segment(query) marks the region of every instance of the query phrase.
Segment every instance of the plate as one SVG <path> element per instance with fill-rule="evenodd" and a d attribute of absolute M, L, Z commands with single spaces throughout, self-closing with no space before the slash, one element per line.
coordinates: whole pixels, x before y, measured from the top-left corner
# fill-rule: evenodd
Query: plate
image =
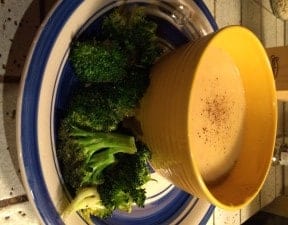
<path fill-rule="evenodd" d="M 85 37 L 97 32 L 101 23 L 101 18 L 112 9 L 122 4 L 133 5 L 137 4 L 148 8 L 148 15 L 159 25 L 159 35 L 167 47 L 172 49 L 188 41 L 192 41 L 217 29 L 216 24 L 204 3 L 199 0 L 174 1 L 164 0 L 155 1 L 135 0 L 116 1 L 112 0 L 63 0 L 58 2 L 50 13 L 41 27 L 31 49 L 22 77 L 17 112 L 17 141 L 19 157 L 23 180 L 29 199 L 34 206 L 43 224 L 59 225 L 64 224 L 59 213 L 71 198 L 65 188 L 58 165 L 55 148 L 56 126 L 63 110 L 66 106 L 71 92 L 77 83 L 68 60 L 69 48 L 72 39 L 79 36 Z M 148 197 L 144 209 L 135 208 L 131 214 L 116 212 L 106 221 L 93 218 L 95 224 L 121 225 L 138 224 L 182 224 L 180 225 L 206 224 L 214 210 L 214 206 L 203 200 L 187 194 L 173 185 L 153 171 L 151 171 L 152 175 L 158 182 L 150 182 L 147 186 Z M 72 214 L 65 224 L 86 224 L 78 214 Z"/>

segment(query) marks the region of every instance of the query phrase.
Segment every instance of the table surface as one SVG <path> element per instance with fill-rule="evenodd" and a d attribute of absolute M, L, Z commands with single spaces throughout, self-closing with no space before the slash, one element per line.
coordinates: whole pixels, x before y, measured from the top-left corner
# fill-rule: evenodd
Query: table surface
<path fill-rule="evenodd" d="M 0 0 L 0 91 L 1 95 L 0 102 L 0 115 L 2 115 L 0 127 L 0 224 L 8 225 L 31 224 L 39 224 L 36 214 L 28 200 L 22 184 L 18 163 L 15 139 L 15 119 L 18 90 L 21 73 L 31 43 L 44 17 L 55 1 L 56 0 Z M 229 25 L 240 24 L 247 27 L 253 31 L 266 47 L 270 47 L 287 45 L 288 41 L 288 27 L 287 23 L 277 18 L 273 15 L 269 0 L 204 0 L 220 28 Z M 284 176 L 285 170 L 280 166 L 272 166 L 264 186 L 257 198 L 247 207 L 238 211 L 233 212 L 229 212 L 216 208 L 214 213 L 207 224 L 212 225 L 237 225 L 241 224 L 262 208 L 273 201 L 276 197 L 285 194 L 285 189 L 284 185 L 288 186 Z M 286 109 L 283 111 L 283 103 L 279 102 L 279 117 L 278 132 L 279 142 L 282 134 L 287 132 L 283 121 L 288 118 Z"/>

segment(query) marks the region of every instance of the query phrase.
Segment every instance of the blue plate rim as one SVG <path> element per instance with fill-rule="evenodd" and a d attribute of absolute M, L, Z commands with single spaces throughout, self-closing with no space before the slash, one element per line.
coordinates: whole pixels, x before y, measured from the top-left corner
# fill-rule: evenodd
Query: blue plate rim
<path fill-rule="evenodd" d="M 35 38 L 25 65 L 21 80 L 20 92 L 17 105 L 17 121 L 16 132 L 17 146 L 22 176 L 29 200 L 31 201 L 43 224 L 64 224 L 53 204 L 49 195 L 42 172 L 40 162 L 38 151 L 37 126 L 37 113 L 39 98 L 39 94 L 42 81 L 42 76 L 38 76 L 43 74 L 50 52 L 57 37 L 66 20 L 73 12 L 84 0 L 62 0 L 57 3 L 51 11 L 41 26 L 41 28 Z M 202 0 L 193 0 L 203 12 L 214 30 L 219 29 L 211 14 L 205 4 Z M 206 224 L 215 207 L 211 205 L 200 224 Z"/>

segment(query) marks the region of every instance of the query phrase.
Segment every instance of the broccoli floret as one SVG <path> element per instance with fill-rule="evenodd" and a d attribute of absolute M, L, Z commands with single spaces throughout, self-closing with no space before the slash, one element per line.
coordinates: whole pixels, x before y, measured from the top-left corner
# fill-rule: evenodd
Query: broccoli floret
<path fill-rule="evenodd" d="M 76 196 L 72 201 L 64 210 L 61 215 L 64 220 L 72 213 L 75 212 L 79 212 L 83 217 L 89 224 L 93 224 L 91 220 L 91 216 L 96 216 L 100 218 L 105 218 L 111 215 L 112 211 L 111 209 L 107 208 L 103 205 L 99 195 L 95 187 L 85 187 L 87 188 L 83 188 L 78 191 Z"/>
<path fill-rule="evenodd" d="M 144 8 L 140 7 L 134 8 L 124 8 L 116 9 L 107 17 L 105 19 L 103 23 L 103 34 L 107 39 L 112 40 L 118 43 L 127 53 L 126 53 L 129 58 L 129 64 L 144 68 L 152 65 L 155 61 L 162 53 L 162 49 L 159 47 L 158 38 L 156 34 L 157 28 L 157 24 L 152 21 L 148 20 L 145 16 L 145 12 Z"/>
<path fill-rule="evenodd" d="M 83 186 L 99 184 L 103 182 L 103 170 L 108 166 L 116 162 L 115 154 L 120 152 L 128 154 L 133 154 L 137 151 L 135 143 L 134 137 L 117 133 L 95 132 L 85 130 L 63 123 L 61 126 L 59 133 L 59 142 L 57 150 L 58 157 L 61 163 L 61 168 L 63 172 L 63 177 L 66 184 L 74 191 Z"/>
<path fill-rule="evenodd" d="M 151 177 L 147 165 L 148 161 L 151 157 L 150 151 L 142 144 L 137 142 L 137 153 L 129 155 L 120 153 L 116 155 L 117 160 L 117 164 L 110 166 L 103 172 L 103 176 L 104 182 L 97 187 L 99 193 L 103 203 L 106 207 L 118 209 L 122 208 L 126 208 L 128 212 L 132 210 L 132 203 L 136 203 L 140 207 L 144 207 L 144 203 L 146 199 L 146 194 L 145 189 L 141 187 L 146 183 L 151 180 Z M 119 201 L 118 195 L 125 197 L 126 201 Z"/>
<path fill-rule="evenodd" d="M 72 124 L 79 127 L 90 129 L 96 131 L 113 131 L 117 129 L 118 125 L 124 118 L 134 116 L 135 110 L 149 83 L 149 79 L 146 75 L 146 71 L 139 69 L 139 72 L 130 74 L 130 78 L 114 84 L 96 85 L 91 85 L 87 87 L 83 87 L 76 90 L 70 101 L 65 118 L 67 124 Z"/>
<path fill-rule="evenodd" d="M 91 40 L 75 41 L 71 48 L 70 57 L 75 73 L 79 80 L 85 83 L 95 83 L 116 82 L 129 77 L 129 73 L 133 73 L 137 72 L 137 68 L 143 68 L 145 69 L 151 66 L 162 53 L 162 49 L 159 47 L 158 38 L 156 35 L 157 24 L 146 19 L 143 8 L 140 7 L 122 11 L 118 9 L 114 10 L 109 16 L 105 18 L 102 27 L 103 36 L 101 41 Z"/>
<path fill-rule="evenodd" d="M 89 41 L 84 41 L 82 42 L 75 42 L 71 49 L 70 57 L 75 73 L 79 80 L 85 83 L 102 82 L 114 82 L 120 80 L 126 76 L 127 58 L 125 54 L 117 44 L 109 41 L 105 42 Z"/>
<path fill-rule="evenodd" d="M 132 154 L 122 153 L 115 154 L 116 163 L 110 164 L 106 169 L 102 171 L 102 176 L 103 182 L 100 184 L 87 183 L 86 186 L 78 188 L 76 195 L 72 201 L 62 214 L 64 218 L 70 214 L 70 213 L 78 211 L 87 221 L 90 221 L 90 216 L 96 216 L 103 219 L 111 216 L 114 210 L 118 210 L 130 213 L 134 204 L 135 204 L 139 207 L 144 207 L 144 203 L 146 199 L 146 191 L 142 186 L 146 183 L 151 180 L 150 174 L 147 165 L 148 161 L 151 157 L 151 153 L 144 145 L 137 141 L 137 152 Z M 98 163 L 98 160 L 93 163 Z M 71 171 L 71 174 L 76 171 Z"/>
<path fill-rule="evenodd" d="M 146 199 L 146 192 L 143 185 L 151 179 L 147 163 L 151 156 L 149 149 L 141 143 L 135 140 L 133 136 L 116 133 L 123 129 L 126 133 L 129 126 L 125 126 L 125 121 L 134 116 L 138 104 L 149 84 L 150 68 L 162 52 L 159 47 L 156 33 L 157 25 L 146 18 L 143 8 L 122 8 L 114 11 L 103 20 L 102 31 L 97 40 L 89 40 L 75 41 L 71 48 L 70 59 L 76 75 L 81 82 L 79 86 L 73 94 L 66 113 L 61 120 L 59 132 L 59 141 L 57 147 L 57 153 L 64 181 L 68 189 L 74 197 L 70 205 L 64 212 L 64 216 L 76 210 L 87 220 L 91 222 L 90 216 L 96 216 L 100 218 L 105 218 L 111 215 L 115 209 L 130 212 L 135 204 L 139 207 L 143 207 Z M 130 129 L 129 133 L 134 132 Z"/>
<path fill-rule="evenodd" d="M 113 97 L 112 99 L 113 91 L 111 88 L 111 93 L 105 88 L 92 85 L 91 86 L 79 88 L 72 96 L 69 105 L 67 109 L 67 114 L 64 120 L 66 120 L 68 124 L 73 124 L 79 127 L 86 128 L 97 131 L 112 131 L 116 129 L 118 124 L 123 118 L 126 115 L 118 113 L 120 105 L 119 106 Z"/>
<path fill-rule="evenodd" d="M 132 68 L 128 75 L 127 79 L 125 79 L 117 84 L 116 88 L 118 91 L 119 95 L 123 96 L 122 101 L 126 101 L 128 105 L 132 107 L 133 108 L 135 108 L 140 100 L 143 96 L 145 92 L 149 85 L 150 81 L 149 77 L 150 71 L 147 69 L 138 68 L 134 67 L 135 68 Z"/>
<path fill-rule="evenodd" d="M 102 172 L 101 183 L 95 184 L 94 182 L 94 178 L 87 179 L 87 184 L 77 188 L 76 194 L 72 201 L 62 213 L 63 218 L 67 217 L 70 213 L 78 211 L 83 216 L 86 221 L 91 221 L 90 216 L 96 216 L 102 219 L 104 219 L 112 215 L 114 210 L 118 210 L 130 213 L 134 204 L 135 204 L 139 207 L 144 207 L 144 203 L 146 199 L 146 191 L 142 186 L 151 179 L 148 167 L 147 166 L 148 161 L 151 157 L 150 151 L 141 143 L 137 141 L 137 152 L 121 153 L 113 154 L 114 159 L 112 164 L 109 164 Z M 82 130 L 77 130 L 76 133 L 80 132 L 78 137 L 91 137 L 90 133 L 83 132 Z M 74 179 L 74 174 L 77 170 L 72 170 L 72 166 L 69 173 Z M 100 159 L 95 160 L 92 164 L 98 164 Z M 98 154 L 96 151 L 90 158 L 94 159 L 94 155 Z M 91 143 L 90 139 L 87 143 Z"/>
<path fill-rule="evenodd" d="M 137 107 L 139 101 L 143 96 L 149 84 L 150 67 L 155 60 L 161 53 L 158 43 L 156 33 L 156 24 L 146 19 L 142 8 L 135 8 L 123 11 L 116 9 L 104 19 L 103 26 L 103 33 L 105 37 L 102 41 L 76 41 L 72 47 L 70 57 L 78 77 L 84 83 L 73 96 L 66 120 L 80 127 L 92 129 L 98 131 L 112 131 L 117 129 L 119 122 L 123 121 L 126 117 L 133 116 L 135 107 Z M 94 83 L 87 87 L 87 83 Z"/>

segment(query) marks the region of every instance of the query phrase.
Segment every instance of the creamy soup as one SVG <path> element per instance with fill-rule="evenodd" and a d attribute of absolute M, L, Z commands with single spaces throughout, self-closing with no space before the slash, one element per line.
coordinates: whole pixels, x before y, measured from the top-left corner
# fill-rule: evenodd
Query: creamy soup
<path fill-rule="evenodd" d="M 206 182 L 213 182 L 226 175 L 236 162 L 241 146 L 241 138 L 243 130 L 243 121 L 245 114 L 245 101 L 244 90 L 239 71 L 228 54 L 219 49 L 210 47 L 209 52 L 203 56 L 209 60 L 202 60 L 199 66 L 199 72 L 193 82 L 192 92 L 189 107 L 190 116 L 189 117 L 189 140 L 193 156 L 196 160 L 200 169 L 201 174 Z"/>

